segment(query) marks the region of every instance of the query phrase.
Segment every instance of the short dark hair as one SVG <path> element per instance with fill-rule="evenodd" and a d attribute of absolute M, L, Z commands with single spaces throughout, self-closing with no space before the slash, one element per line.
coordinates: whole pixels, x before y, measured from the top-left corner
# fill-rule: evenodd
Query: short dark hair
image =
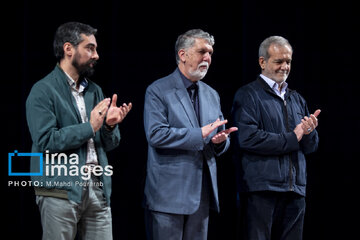
<path fill-rule="evenodd" d="M 58 61 L 64 57 L 63 45 L 67 42 L 71 43 L 73 46 L 77 47 L 79 43 L 83 41 L 81 34 L 83 34 L 87 36 L 94 35 L 96 34 L 97 30 L 89 25 L 77 22 L 68 22 L 61 25 L 60 25 L 56 31 L 53 44 L 54 54 L 56 58 Z"/>

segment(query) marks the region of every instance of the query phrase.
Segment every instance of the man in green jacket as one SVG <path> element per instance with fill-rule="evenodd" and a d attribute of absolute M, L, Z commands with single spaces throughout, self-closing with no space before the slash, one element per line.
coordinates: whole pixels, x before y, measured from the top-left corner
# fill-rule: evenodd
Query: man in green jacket
<path fill-rule="evenodd" d="M 32 153 L 43 153 L 44 157 L 42 163 L 34 157 L 31 162 L 31 172 L 36 172 L 38 176 L 32 176 L 32 180 L 37 183 L 35 189 L 36 199 L 40 212 L 43 231 L 43 239 L 74 239 L 78 231 L 83 239 L 112 239 L 112 221 L 110 205 L 112 166 L 108 164 L 106 152 L 118 146 L 120 139 L 120 133 L 117 124 L 123 120 L 132 107 L 131 103 L 116 107 L 117 96 L 115 93 L 111 98 L 105 98 L 100 87 L 87 78 L 93 74 L 96 62 L 99 58 L 97 51 L 97 44 L 95 36 L 97 30 L 88 25 L 76 22 L 70 22 L 62 25 L 56 31 L 54 42 L 54 52 L 58 62 L 54 70 L 33 86 L 26 102 L 26 114 L 29 128 L 33 143 L 32 148 Z"/>

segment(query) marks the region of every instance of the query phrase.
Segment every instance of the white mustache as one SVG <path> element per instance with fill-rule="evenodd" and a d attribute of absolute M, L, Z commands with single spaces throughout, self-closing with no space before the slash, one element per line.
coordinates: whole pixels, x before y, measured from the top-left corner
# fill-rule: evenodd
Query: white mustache
<path fill-rule="evenodd" d="M 288 74 L 289 71 L 285 70 L 279 70 L 278 73 L 287 74 Z"/>
<path fill-rule="evenodd" d="M 198 69 L 201 67 L 205 66 L 207 69 L 209 66 L 208 62 L 203 62 L 198 65 Z"/>

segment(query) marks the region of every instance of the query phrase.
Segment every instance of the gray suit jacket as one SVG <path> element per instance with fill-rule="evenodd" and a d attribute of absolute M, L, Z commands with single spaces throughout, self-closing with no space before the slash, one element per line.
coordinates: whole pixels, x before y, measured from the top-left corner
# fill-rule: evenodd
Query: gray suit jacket
<path fill-rule="evenodd" d="M 192 214 L 198 209 L 200 202 L 204 158 L 208 165 L 211 177 L 211 185 L 213 190 L 216 210 L 219 211 L 216 164 L 215 157 L 226 151 L 230 143 L 228 138 L 220 150 L 211 142 L 211 138 L 216 134 L 216 130 L 204 140 L 202 136 L 201 127 L 213 122 L 218 118 L 223 119 L 219 96 L 216 91 L 206 84 L 199 80 L 200 126 L 189 96 L 181 78 L 180 72 L 177 68 L 173 73 L 152 83 L 146 90 L 144 112 L 144 124 L 148 145 L 148 151 L 147 172 L 145 188 L 146 205 L 151 210 L 162 212 L 178 214 Z M 224 130 L 226 126 L 219 127 L 217 132 Z"/>

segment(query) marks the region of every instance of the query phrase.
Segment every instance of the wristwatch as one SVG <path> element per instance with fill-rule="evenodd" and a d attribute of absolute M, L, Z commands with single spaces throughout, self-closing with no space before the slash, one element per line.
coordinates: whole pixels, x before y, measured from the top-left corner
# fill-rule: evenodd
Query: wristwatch
<path fill-rule="evenodd" d="M 115 128 L 116 124 L 114 125 L 108 125 L 105 121 L 105 128 L 110 131 L 111 131 Z"/>

